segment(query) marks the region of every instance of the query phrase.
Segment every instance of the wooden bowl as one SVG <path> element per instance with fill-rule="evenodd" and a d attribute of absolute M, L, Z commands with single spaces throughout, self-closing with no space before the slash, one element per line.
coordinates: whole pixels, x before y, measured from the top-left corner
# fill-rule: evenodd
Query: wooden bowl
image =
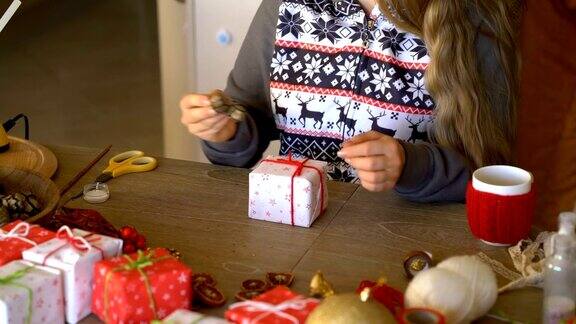
<path fill-rule="evenodd" d="M 33 216 L 26 221 L 32 222 L 54 211 L 59 201 L 60 197 L 59 188 L 49 179 L 36 173 L 10 167 L 0 166 L 0 183 L 4 189 L 8 194 L 18 192 L 30 192 L 36 196 L 43 207 L 43 209 L 40 213 Z"/>

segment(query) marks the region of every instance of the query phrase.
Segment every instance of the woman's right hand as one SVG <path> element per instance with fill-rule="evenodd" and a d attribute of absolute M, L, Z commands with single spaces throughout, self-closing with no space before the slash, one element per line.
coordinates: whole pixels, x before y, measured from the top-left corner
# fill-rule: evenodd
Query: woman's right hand
<path fill-rule="evenodd" d="M 237 125 L 235 121 L 227 115 L 217 113 L 212 107 L 208 96 L 197 94 L 191 94 L 183 97 L 180 102 L 180 106 L 182 114 L 181 121 L 188 129 L 190 133 L 206 141 L 215 142 L 225 142 L 231 139 L 235 136 L 237 129 Z"/>

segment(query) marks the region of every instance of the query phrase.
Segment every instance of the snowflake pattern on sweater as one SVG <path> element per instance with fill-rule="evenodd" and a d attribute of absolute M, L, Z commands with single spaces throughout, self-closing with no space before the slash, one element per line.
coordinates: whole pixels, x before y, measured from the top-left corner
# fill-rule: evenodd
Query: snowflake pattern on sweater
<path fill-rule="evenodd" d="M 357 180 L 354 170 L 337 156 L 341 144 L 347 139 L 369 131 L 376 131 L 408 142 L 428 141 L 428 130 L 432 127 L 435 104 L 425 86 L 425 71 L 430 61 L 424 42 L 415 35 L 401 30 L 391 23 L 376 6 L 369 18 L 355 0 L 286 0 L 280 5 L 275 46 L 271 64 L 271 98 L 281 142 L 280 154 L 286 155 L 290 152 L 295 155 L 328 162 L 330 177 L 334 180 L 353 182 Z"/>

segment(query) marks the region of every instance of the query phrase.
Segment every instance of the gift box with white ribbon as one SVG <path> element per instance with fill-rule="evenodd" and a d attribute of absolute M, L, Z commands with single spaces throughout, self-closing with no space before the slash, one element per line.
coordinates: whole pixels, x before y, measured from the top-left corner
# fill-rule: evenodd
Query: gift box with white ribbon
<path fill-rule="evenodd" d="M 55 238 L 23 252 L 23 259 L 32 262 L 61 270 L 63 274 L 64 286 L 64 293 L 66 305 L 66 322 L 71 323 L 76 323 L 91 313 L 91 308 L 93 284 L 93 270 L 96 263 L 101 260 L 119 255 L 122 249 L 122 240 L 102 235 L 95 234 L 77 229 L 72 230 L 64 225 L 57 233 Z"/>

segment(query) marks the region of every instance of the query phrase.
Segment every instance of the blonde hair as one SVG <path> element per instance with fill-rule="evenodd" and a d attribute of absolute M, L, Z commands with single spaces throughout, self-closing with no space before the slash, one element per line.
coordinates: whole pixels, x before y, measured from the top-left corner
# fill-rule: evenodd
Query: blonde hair
<path fill-rule="evenodd" d="M 516 45 L 516 28 L 519 22 L 520 0 L 378 0 L 380 7 L 390 20 L 401 28 L 421 36 L 425 42 L 431 58 L 431 62 L 426 71 L 426 86 L 436 103 L 435 114 L 436 118 L 433 139 L 441 145 L 453 148 L 464 154 L 473 167 L 511 162 L 516 126 L 516 110 L 519 74 L 519 57 Z M 476 41 L 479 31 L 494 39 L 497 45 L 500 64 L 506 77 L 506 89 L 500 89 L 508 95 L 508 109 L 496 112 L 491 103 L 484 77 L 480 71 L 479 59 L 476 53 Z M 471 20 L 475 13 L 482 21 L 480 29 Z"/>

